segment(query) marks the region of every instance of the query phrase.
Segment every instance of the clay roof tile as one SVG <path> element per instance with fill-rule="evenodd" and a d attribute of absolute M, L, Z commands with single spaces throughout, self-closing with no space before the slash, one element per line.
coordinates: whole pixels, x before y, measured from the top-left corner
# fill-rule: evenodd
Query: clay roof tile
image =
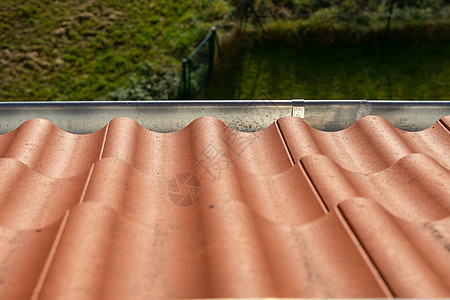
<path fill-rule="evenodd" d="M 283 117 L 262 131 L 245 133 L 230 128 L 218 119 L 203 116 L 177 132 L 158 133 L 146 129 L 133 120 L 125 118 L 114 119 L 98 131 L 85 135 L 67 133 L 48 121 L 41 119 L 28 120 L 15 130 L 0 137 L 0 299 L 89 299 L 246 297 L 450 297 L 450 291 L 450 143 L 450 116 L 444 117 L 426 130 L 413 133 L 399 130 L 380 117 L 367 116 L 346 129 L 335 132 L 318 131 L 299 118 Z"/>

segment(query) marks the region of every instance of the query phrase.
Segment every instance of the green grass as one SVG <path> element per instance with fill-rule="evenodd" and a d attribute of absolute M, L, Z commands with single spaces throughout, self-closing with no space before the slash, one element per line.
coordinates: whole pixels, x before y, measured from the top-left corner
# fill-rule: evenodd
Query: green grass
<path fill-rule="evenodd" d="M 272 42 L 268 43 L 261 42 L 248 46 L 228 57 L 220 64 L 207 88 L 201 93 L 200 98 L 243 99 L 290 99 L 294 98 L 315 99 L 450 99 L 450 42 L 435 42 L 380 41 L 374 44 L 317 46 L 306 45 L 298 46 Z"/>
<path fill-rule="evenodd" d="M 234 11 L 238 0 L 187 0 L 183 1 L 133 0 L 126 1 L 116 0 L 1 0 L 0 8 L 0 100 L 85 100 L 104 99 L 113 95 L 128 95 L 128 90 L 141 92 L 155 85 L 161 92 L 155 91 L 155 98 L 172 93 L 160 82 L 170 77 L 171 86 L 180 71 L 181 59 L 189 54 L 212 26 L 218 27 L 219 36 L 223 38 L 234 27 Z M 381 2 L 374 0 L 368 2 L 323 0 L 290 0 L 276 1 L 256 0 L 258 13 L 264 15 L 263 21 L 273 23 L 272 42 L 261 47 L 249 48 L 244 55 L 236 57 L 232 70 L 224 68 L 221 73 L 242 78 L 239 84 L 235 78 L 219 78 L 217 73 L 213 85 L 203 94 L 213 98 L 251 98 L 257 91 L 270 93 L 274 97 L 299 97 L 303 94 L 313 98 L 332 97 L 403 97 L 411 91 L 405 86 L 410 86 L 418 90 L 413 97 L 448 96 L 448 59 L 441 54 L 443 45 L 433 46 L 418 45 L 432 54 L 424 61 L 424 66 L 419 68 L 419 63 L 412 62 L 415 69 L 425 70 L 430 75 L 424 80 L 420 78 L 426 75 L 407 75 L 408 71 L 390 71 L 391 81 L 385 78 L 386 62 L 375 68 L 365 66 L 364 46 L 357 49 L 333 46 L 336 52 L 328 55 L 329 48 L 298 47 L 299 38 L 314 43 L 334 45 L 338 41 L 355 38 L 361 41 L 370 40 L 370 32 L 385 27 L 386 0 Z M 424 25 L 436 31 L 440 22 L 448 22 L 449 5 L 445 5 L 443 0 L 421 0 L 422 6 L 394 7 L 393 27 L 401 23 Z M 142 65 L 152 65 L 152 78 L 142 78 Z M 384 86 L 395 80 L 395 76 L 400 76 L 400 82 L 387 93 Z M 349 61 L 349 68 L 343 67 L 341 62 L 336 62 L 336 53 L 345 61 Z M 359 82 L 358 86 L 345 87 L 349 79 Z M 407 68 L 400 57 L 391 62 Z M 449 29 L 435 39 L 448 39 Z M 377 59 L 382 56 L 367 50 L 368 56 Z M 438 72 L 432 65 L 443 64 L 442 72 Z M 344 75 L 341 80 L 335 76 L 337 68 Z M 290 46 L 278 46 L 280 40 L 286 41 Z M 409 34 L 410 30 L 401 29 L 399 35 Z M 359 57 L 360 63 L 353 62 L 353 56 Z M 271 66 L 275 58 L 279 61 L 276 67 Z M 336 69 L 326 69 L 333 64 Z M 318 69 L 323 75 L 315 74 Z M 401 45 L 391 50 L 401 49 Z M 418 50 L 411 55 L 419 55 Z M 295 68 L 291 61 L 300 67 Z M 368 85 L 364 89 L 359 85 Z M 435 84 L 429 85 L 431 79 Z"/>
<path fill-rule="evenodd" d="M 233 9 L 226 0 L 149 1 L 145 0 L 67 0 L 63 1 L 43 0 L 2 0 L 0 6 L 0 100 L 90 100 L 105 96 L 109 92 L 128 83 L 132 74 L 138 71 L 140 62 L 151 61 L 157 72 L 163 74 L 172 69 L 179 71 L 180 60 L 191 51 L 206 34 L 211 26 L 219 26 L 226 23 Z"/>

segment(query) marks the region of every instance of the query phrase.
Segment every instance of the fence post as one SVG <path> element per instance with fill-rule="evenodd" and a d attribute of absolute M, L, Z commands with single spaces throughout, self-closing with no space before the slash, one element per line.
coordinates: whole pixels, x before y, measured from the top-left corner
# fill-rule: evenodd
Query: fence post
<path fill-rule="evenodd" d="M 247 22 L 248 14 L 248 0 L 242 0 L 241 3 L 240 7 L 241 11 L 240 22 L 240 29 L 242 29 L 242 27 L 244 27 L 244 31 Z M 244 26 L 242 26 L 243 24 Z"/>
<path fill-rule="evenodd" d="M 209 57 L 208 76 L 208 80 L 210 79 L 213 71 L 215 54 L 215 49 L 216 33 L 216 29 L 217 28 L 213 27 L 211 29 L 211 36 L 209 40 Z"/>
<path fill-rule="evenodd" d="M 220 45 L 219 40 L 216 34 L 215 36 L 215 43 L 218 54 L 220 59 L 223 59 L 223 57 Z"/>
<path fill-rule="evenodd" d="M 252 0 L 245 0 L 241 17 L 240 24 L 240 29 L 242 29 L 242 23 L 244 24 L 243 28 L 246 29 L 246 26 L 248 22 L 249 14 L 251 12 L 254 16 L 263 33 L 265 34 L 264 26 L 263 25 L 254 7 L 254 1 Z"/>
<path fill-rule="evenodd" d="M 187 99 L 191 99 L 191 60 L 190 57 L 187 61 L 188 75 L 187 81 L 189 82 L 187 82 L 188 90 L 187 95 Z"/>
<path fill-rule="evenodd" d="M 185 57 L 182 61 L 182 91 L 181 95 L 183 99 L 186 99 L 187 85 L 187 75 L 186 71 L 187 65 L 187 60 Z"/>
<path fill-rule="evenodd" d="M 389 11 L 388 19 L 386 27 L 386 31 L 389 31 L 390 29 L 391 20 L 393 12 L 393 10 L 394 0 L 391 0 L 390 4 Z"/>

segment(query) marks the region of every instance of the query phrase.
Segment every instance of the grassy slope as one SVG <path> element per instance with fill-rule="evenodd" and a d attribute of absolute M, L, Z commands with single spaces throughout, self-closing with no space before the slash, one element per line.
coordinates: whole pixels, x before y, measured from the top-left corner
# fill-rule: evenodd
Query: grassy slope
<path fill-rule="evenodd" d="M 233 9 L 230 4 L 238 0 L 189 0 L 183 1 L 131 0 L 127 1 L 111 0 L 2 0 L 0 6 L 0 100 L 90 100 L 100 98 L 119 87 L 126 87 L 132 74 L 139 71 L 139 63 L 150 60 L 158 73 L 167 73 L 174 68 L 179 71 L 180 59 L 188 54 L 206 33 L 212 25 L 229 24 Z M 232 68 L 224 69 L 225 76 L 219 80 L 216 75 L 215 83 L 203 95 L 212 98 L 253 98 L 256 90 L 276 98 L 306 97 L 311 98 L 430 98 L 449 97 L 448 84 L 448 58 L 442 54 L 449 50 L 447 44 L 435 47 L 430 44 L 402 49 L 401 45 L 385 50 L 336 46 L 325 48 L 279 46 L 275 43 L 251 49 L 231 63 Z M 301 21 L 307 25 L 303 31 L 313 29 L 308 35 L 328 39 L 331 34 L 323 34 L 320 28 L 332 28 L 336 26 L 350 26 L 359 32 L 367 20 L 351 16 L 350 22 L 341 18 L 341 10 L 358 8 L 355 4 L 337 9 L 324 9 Z M 394 22 L 435 22 L 436 18 L 425 10 L 408 9 L 397 13 L 400 19 L 393 18 Z M 270 14 L 288 19 L 308 1 L 284 1 L 292 6 L 291 11 L 284 6 L 269 6 Z M 293 40 L 289 34 L 291 23 L 281 21 L 277 35 L 284 35 L 286 40 Z M 385 20 L 381 19 L 368 27 L 383 27 Z M 410 56 L 395 55 L 403 50 L 412 52 Z M 445 10 L 436 9 L 443 17 L 449 10 Z M 386 59 L 385 51 L 392 51 L 393 55 Z M 420 56 L 424 51 L 429 52 L 429 56 Z M 406 62 L 407 57 L 411 57 L 412 62 Z"/>
<path fill-rule="evenodd" d="M 129 78 L 141 62 L 148 60 L 152 61 L 158 71 L 164 72 L 164 68 L 174 66 L 179 67 L 179 60 L 191 50 L 207 32 L 212 25 L 217 25 L 215 20 L 226 20 L 232 9 L 227 1 L 192 0 L 180 1 L 175 0 L 159 1 L 135 0 L 122 1 L 118 0 L 66 0 L 62 1 L 44 0 L 1 0 L 0 8 L 0 99 L 32 100 L 60 99 L 87 100 L 103 96 L 108 92 L 127 83 Z"/>
<path fill-rule="evenodd" d="M 211 83 L 202 94 L 201 98 L 252 99 L 258 98 L 279 99 L 303 98 L 308 99 L 450 99 L 450 55 L 450 43 L 412 42 L 391 42 L 368 44 L 357 46 L 334 45 L 326 47 L 305 46 L 301 47 L 276 43 L 258 44 L 228 59 L 223 70 L 216 73 Z"/>

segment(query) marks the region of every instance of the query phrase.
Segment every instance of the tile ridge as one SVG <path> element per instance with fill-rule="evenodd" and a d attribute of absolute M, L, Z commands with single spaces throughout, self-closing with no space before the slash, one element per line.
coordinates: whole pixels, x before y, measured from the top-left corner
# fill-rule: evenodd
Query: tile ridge
<path fill-rule="evenodd" d="M 440 281 L 439 272 L 413 241 L 418 237 L 415 234 L 407 233 L 406 227 L 429 223 L 407 221 L 401 220 L 376 202 L 368 198 L 360 197 L 355 197 L 339 204 L 336 209 L 341 213 L 343 218 L 371 260 L 373 264 L 390 288 L 395 297 L 404 297 L 416 293 L 418 289 L 424 288 L 428 290 L 428 295 L 431 290 L 438 293 L 434 295 L 442 295 L 443 289 L 449 290 L 445 283 Z M 374 231 L 385 232 L 381 235 L 375 234 Z M 405 276 L 405 273 L 412 275 Z M 416 272 L 419 270 L 423 272 Z"/>
<path fill-rule="evenodd" d="M 156 175 L 152 173 L 148 173 L 137 167 L 133 164 L 119 157 L 113 156 L 108 156 L 101 159 L 92 164 L 102 164 L 108 161 L 118 162 L 126 165 L 133 170 L 138 172 L 142 175 L 146 177 L 153 178 L 165 178 L 161 175 Z M 277 173 L 269 174 L 261 174 L 257 172 L 252 172 L 247 170 L 241 165 L 236 163 L 234 166 L 236 173 L 247 174 L 253 176 L 265 178 L 282 176 L 297 166 L 293 165 Z M 58 177 L 54 178 L 46 175 L 43 175 L 31 169 L 34 172 L 45 177 L 52 179 L 63 179 L 61 180 L 77 177 L 83 174 L 87 174 L 87 171 L 70 177 L 64 177 L 60 178 Z M 233 151 L 231 150 L 223 150 L 226 151 Z M 28 169 L 30 168 L 25 165 Z"/>
<path fill-rule="evenodd" d="M 111 122 L 108 122 L 108 123 L 105 128 L 105 131 L 103 139 L 102 144 L 100 151 L 98 160 L 101 160 L 102 158 L 105 146 L 107 137 L 109 132 L 109 127 Z"/>
<path fill-rule="evenodd" d="M 32 294 L 30 298 L 32 300 L 37 300 L 44 285 L 51 266 L 61 239 L 65 229 L 68 220 L 70 216 L 70 210 L 67 210 L 66 213 L 61 222 L 61 224 L 55 237 L 53 244 L 47 257 L 47 259 L 42 270 L 38 280 Z"/>
<path fill-rule="evenodd" d="M 87 190 L 88 187 L 91 179 L 96 162 L 94 162 L 91 166 L 91 167 L 84 186 L 83 189 L 80 199 L 78 203 L 79 204 L 83 203 Z M 103 153 L 107 136 L 110 123 L 109 121 L 107 125 L 106 124 L 105 132 L 102 143 L 101 149 L 99 155 L 99 160 L 101 160 Z"/>
<path fill-rule="evenodd" d="M 288 119 L 279 120 L 280 127 L 284 135 L 286 143 L 289 147 L 293 156 L 296 161 L 312 154 L 320 154 L 325 155 L 331 158 L 340 165 L 354 171 L 367 173 L 377 171 L 392 164 L 402 156 L 414 152 L 411 147 L 397 129 L 381 118 L 371 119 L 360 119 L 357 124 L 338 132 L 328 132 L 315 129 L 303 121 L 298 119 Z"/>
<path fill-rule="evenodd" d="M 414 159 L 421 158 L 434 162 L 444 169 L 450 171 L 447 167 L 442 165 L 438 160 L 431 156 L 427 154 L 419 152 L 413 152 L 403 156 L 396 161 L 392 164 L 382 169 L 376 171 L 370 172 L 363 172 L 355 171 L 351 169 L 344 167 L 339 163 L 329 156 L 321 153 L 314 153 L 303 156 L 300 160 L 300 162 L 305 160 L 309 160 L 315 157 L 322 157 L 327 159 L 335 164 L 339 168 L 343 171 L 358 175 L 370 176 L 380 174 L 387 172 L 392 169 L 398 168 L 398 165 L 402 165 L 406 161 Z"/>
<path fill-rule="evenodd" d="M 326 215 L 330 211 L 326 203 L 321 196 L 319 191 L 313 182 L 312 179 L 308 173 L 301 160 L 300 160 L 298 165 L 300 170 L 302 174 L 306 180 L 308 185 L 309 185 L 311 190 L 315 196 L 317 201 L 325 213 Z M 286 150 L 294 167 L 296 164 L 291 151 L 289 148 L 288 144 L 280 126 L 278 120 L 275 122 L 277 130 L 280 136 L 283 143 L 284 147 Z M 287 170 L 286 169 L 283 173 L 287 172 Z"/>
<path fill-rule="evenodd" d="M 351 226 L 341 209 L 339 205 L 335 206 L 335 211 L 339 221 L 341 223 L 347 234 L 350 238 L 371 272 L 386 296 L 391 298 L 395 297 L 393 292 L 387 281 L 383 276 L 379 269 L 377 267 L 369 253 L 360 240 L 358 236 L 354 230 Z"/>
<path fill-rule="evenodd" d="M 434 220 L 443 216 L 448 210 L 448 202 L 444 199 L 445 195 L 449 195 L 450 191 L 444 184 L 445 180 L 450 176 L 449 170 L 427 155 L 414 153 L 405 157 L 389 168 L 377 173 L 369 174 L 363 174 L 350 171 L 343 168 L 327 156 L 314 154 L 301 159 L 301 163 L 310 174 L 311 180 L 315 183 L 323 198 L 329 206 L 335 206 L 348 198 L 361 196 L 372 199 L 391 213 L 405 220 Z M 397 191 L 397 197 L 392 197 L 376 191 L 376 186 L 384 182 L 391 182 L 393 175 L 399 182 L 406 183 L 413 179 L 419 182 L 414 185 L 414 190 L 433 203 L 442 208 L 441 211 L 432 205 L 427 206 L 420 210 L 417 210 L 418 197 L 413 197 L 408 190 Z M 427 170 L 431 174 L 440 175 L 433 179 L 422 174 Z M 433 189 L 429 188 L 432 183 L 437 184 Z M 395 184 L 388 184 L 391 188 L 395 189 Z M 411 201 L 406 201 L 407 197 Z M 403 205 L 401 201 L 405 201 Z"/>
<path fill-rule="evenodd" d="M 303 164 L 302 160 L 300 160 L 298 165 L 307 182 L 311 189 L 314 194 L 315 194 L 317 202 L 319 202 L 320 205 L 326 214 L 327 214 L 331 211 L 330 210 L 325 201 L 321 195 L 318 189 L 314 183 L 312 178 Z"/>
<path fill-rule="evenodd" d="M 111 212 L 114 216 L 122 221 L 138 228 L 143 231 L 148 233 L 150 232 L 154 232 L 155 228 L 151 226 L 135 220 L 131 218 L 121 211 L 107 204 L 103 203 L 99 201 L 89 201 L 85 202 L 77 204 L 71 208 L 71 212 L 75 212 L 73 211 L 83 209 L 90 207 L 90 210 L 95 209 L 103 210 Z M 168 234 L 179 229 L 179 227 L 169 227 L 165 229 Z M 192 222 L 194 220 L 199 216 L 195 216 L 194 218 L 188 219 L 186 223 Z"/>
<path fill-rule="evenodd" d="M 290 150 L 285 137 L 279 124 L 278 119 L 275 123 L 276 128 L 278 133 L 279 134 L 282 141 L 284 147 L 288 155 L 293 166 L 296 164 L 296 163 L 293 157 L 291 150 Z"/>
<path fill-rule="evenodd" d="M 0 157 L 0 161 L 11 161 L 16 165 L 27 170 L 29 172 L 31 172 L 37 175 L 37 176 L 51 180 L 69 180 L 78 177 L 83 176 L 86 172 L 87 174 L 87 169 L 73 175 L 65 177 L 58 177 L 50 176 L 46 174 L 40 172 L 31 167 L 22 161 L 16 158 L 12 157 Z"/>
<path fill-rule="evenodd" d="M 442 120 L 444 119 L 442 118 L 436 122 L 444 128 L 444 130 L 446 130 L 449 134 L 450 132 L 450 126 Z"/>
<path fill-rule="evenodd" d="M 330 214 L 325 214 L 316 218 L 313 220 L 300 224 L 281 224 L 264 216 L 251 206 L 252 205 L 242 200 L 231 200 L 224 202 L 214 204 L 214 208 L 223 208 L 229 206 L 239 206 L 239 208 L 247 211 L 255 222 L 263 222 L 271 226 L 283 228 L 303 228 L 319 221 L 328 216 Z M 132 218 L 121 210 L 99 201 L 87 201 L 76 205 L 70 209 L 71 213 L 75 210 L 83 209 L 90 206 L 96 209 L 111 211 L 116 217 L 125 222 L 141 229 L 146 232 L 150 232 L 155 231 L 155 228 L 150 225 L 143 223 Z M 178 230 L 185 224 L 187 224 L 204 217 L 208 212 L 209 207 L 200 207 L 195 215 L 187 219 L 185 223 L 177 226 L 169 226 L 164 228 L 164 232 L 170 233 Z M 260 231 L 258 228 L 258 235 L 262 236 Z M 17 231 L 16 229 L 11 231 Z"/>
<path fill-rule="evenodd" d="M 95 163 L 93 163 L 91 167 L 88 175 L 84 186 L 83 189 L 82 193 L 80 197 L 80 199 L 78 203 L 79 204 L 83 203 L 87 190 L 89 183 L 90 183 L 94 168 L 95 168 Z"/>

